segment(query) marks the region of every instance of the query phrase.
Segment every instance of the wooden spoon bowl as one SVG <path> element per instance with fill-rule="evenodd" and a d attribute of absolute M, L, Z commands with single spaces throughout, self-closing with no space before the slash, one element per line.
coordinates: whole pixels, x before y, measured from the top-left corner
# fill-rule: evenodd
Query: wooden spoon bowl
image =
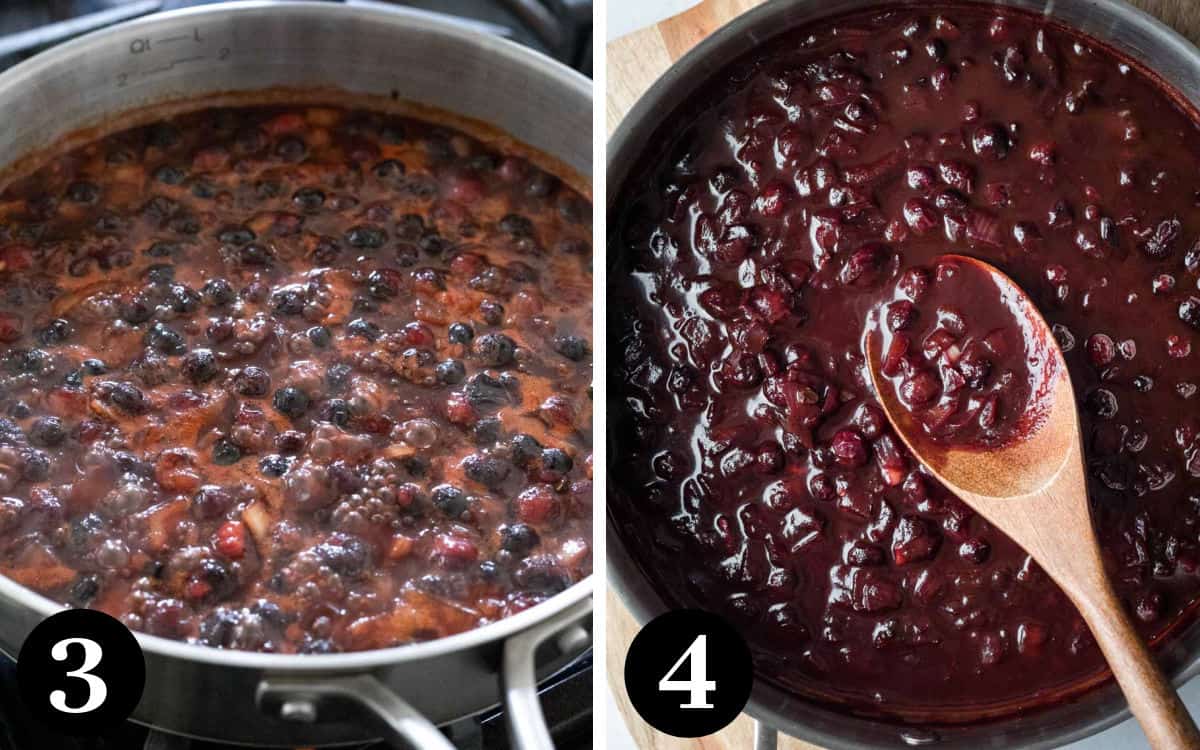
<path fill-rule="evenodd" d="M 878 399 L 897 435 L 942 484 L 1025 549 L 1072 600 L 1091 629 L 1128 702 L 1154 748 L 1200 748 L 1200 732 L 1133 627 L 1105 573 L 1090 514 L 1075 395 L 1063 355 L 1048 326 L 1026 294 L 1004 273 L 987 263 L 965 256 L 947 255 L 944 260 L 973 266 L 988 274 L 1012 307 L 1022 314 L 1028 352 L 1038 360 L 1032 389 L 1035 403 L 1016 438 L 992 448 L 930 440 L 880 372 L 878 329 L 868 329 L 868 370 Z"/>

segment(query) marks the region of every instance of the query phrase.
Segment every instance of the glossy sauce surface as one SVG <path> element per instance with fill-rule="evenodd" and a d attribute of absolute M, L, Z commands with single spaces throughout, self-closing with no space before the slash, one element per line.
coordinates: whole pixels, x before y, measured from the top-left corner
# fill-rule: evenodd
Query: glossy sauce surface
<path fill-rule="evenodd" d="M 1101 655 L 1071 604 L 1022 551 L 937 484 L 906 452 L 879 410 L 865 369 L 864 326 L 915 277 L 936 283 L 935 257 L 953 251 L 996 264 L 1030 295 L 1062 345 L 1079 402 L 1092 506 L 1109 573 L 1145 637 L 1157 638 L 1186 623 L 1200 591 L 1200 419 L 1197 414 L 1200 246 L 1200 135 L 1194 118 L 1155 82 L 1101 46 L 1038 18 L 982 7 L 940 8 L 876 10 L 785 33 L 717 73 L 667 122 L 624 184 L 609 237 L 615 300 L 611 319 L 614 467 L 609 514 L 632 555 L 667 601 L 724 612 L 748 634 L 760 676 L 796 693 L 861 711 L 934 721 L 964 721 L 1052 702 L 1094 684 L 1103 675 Z M 963 329 L 985 337 L 995 323 L 963 303 Z M 995 356 L 980 387 L 995 386 Z"/>
<path fill-rule="evenodd" d="M 1036 340 L 1036 331 L 1020 303 L 1021 290 L 999 285 L 987 270 L 969 261 L 956 260 L 959 256 L 943 256 L 933 260 L 931 272 L 911 270 L 898 281 L 894 297 L 872 313 L 868 336 L 878 336 L 878 350 L 879 372 L 910 420 L 908 437 L 947 446 L 984 449 L 1002 447 L 1037 430 L 1045 410 L 1044 395 L 1048 383 L 1044 355 Z"/>
<path fill-rule="evenodd" d="M 106 610 L 137 630 L 219 647 L 312 653 L 378 648 L 461 632 L 527 608 L 584 578 L 591 570 L 591 360 L 590 203 L 558 178 L 459 131 L 410 118 L 328 106 L 207 109 L 113 135 L 60 155 L 0 196 L 0 573 L 63 602 Z"/>

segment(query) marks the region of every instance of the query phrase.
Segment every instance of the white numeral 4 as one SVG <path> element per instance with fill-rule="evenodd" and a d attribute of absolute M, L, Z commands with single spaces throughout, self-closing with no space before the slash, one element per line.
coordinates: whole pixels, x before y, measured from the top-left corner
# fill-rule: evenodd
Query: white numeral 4
<path fill-rule="evenodd" d="M 682 709 L 713 709 L 712 704 L 707 701 L 707 694 L 716 690 L 716 682 L 707 679 L 707 666 L 706 635 L 699 635 L 668 671 L 659 682 L 658 687 L 661 692 L 673 691 L 689 693 L 688 702 L 681 704 Z M 690 660 L 689 676 L 687 680 L 677 680 L 672 677 L 682 666 L 685 660 Z"/>
<path fill-rule="evenodd" d="M 88 685 L 88 696 L 83 705 L 74 708 L 67 705 L 65 690 L 56 690 L 50 693 L 50 705 L 61 713 L 76 714 L 88 713 L 100 707 L 107 698 L 107 685 L 100 677 L 89 673 L 102 661 L 103 651 L 100 645 L 93 640 L 75 637 L 56 642 L 51 650 L 52 659 L 62 662 L 69 658 L 68 647 L 73 644 L 80 644 L 84 650 L 84 662 L 78 669 L 66 672 L 66 676 L 81 679 Z"/>

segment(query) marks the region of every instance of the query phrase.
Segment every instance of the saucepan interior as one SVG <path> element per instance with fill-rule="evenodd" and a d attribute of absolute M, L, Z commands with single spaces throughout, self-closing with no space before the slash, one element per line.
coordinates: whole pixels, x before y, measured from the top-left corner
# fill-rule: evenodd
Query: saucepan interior
<path fill-rule="evenodd" d="M 585 192 L 591 176 L 591 82 L 544 56 L 508 41 L 410 12 L 302 2 L 241 2 L 156 15 L 98 32 L 49 50 L 0 75 L 0 106 L 6 126 L 0 130 L 0 174 L 16 174 L 37 164 L 40 153 L 78 135 L 85 138 L 137 124 L 140 118 L 232 102 L 281 101 L 345 103 L 426 115 L 526 155 Z M 273 746 L 328 745 L 366 741 L 378 734 L 357 715 L 308 726 L 261 715 L 254 695 L 263 677 L 372 674 L 437 724 L 495 707 L 501 698 L 497 672 L 505 639 L 563 612 L 593 595 L 590 577 L 529 610 L 472 631 L 426 643 L 357 653 L 291 656 L 221 650 L 137 634 L 147 660 L 147 686 L 135 719 L 174 732 L 227 742 Z M 0 577 L 0 650 L 14 657 L 30 629 L 62 606 Z M 539 665 L 539 674 L 549 673 L 577 654 L 558 653 Z"/>

